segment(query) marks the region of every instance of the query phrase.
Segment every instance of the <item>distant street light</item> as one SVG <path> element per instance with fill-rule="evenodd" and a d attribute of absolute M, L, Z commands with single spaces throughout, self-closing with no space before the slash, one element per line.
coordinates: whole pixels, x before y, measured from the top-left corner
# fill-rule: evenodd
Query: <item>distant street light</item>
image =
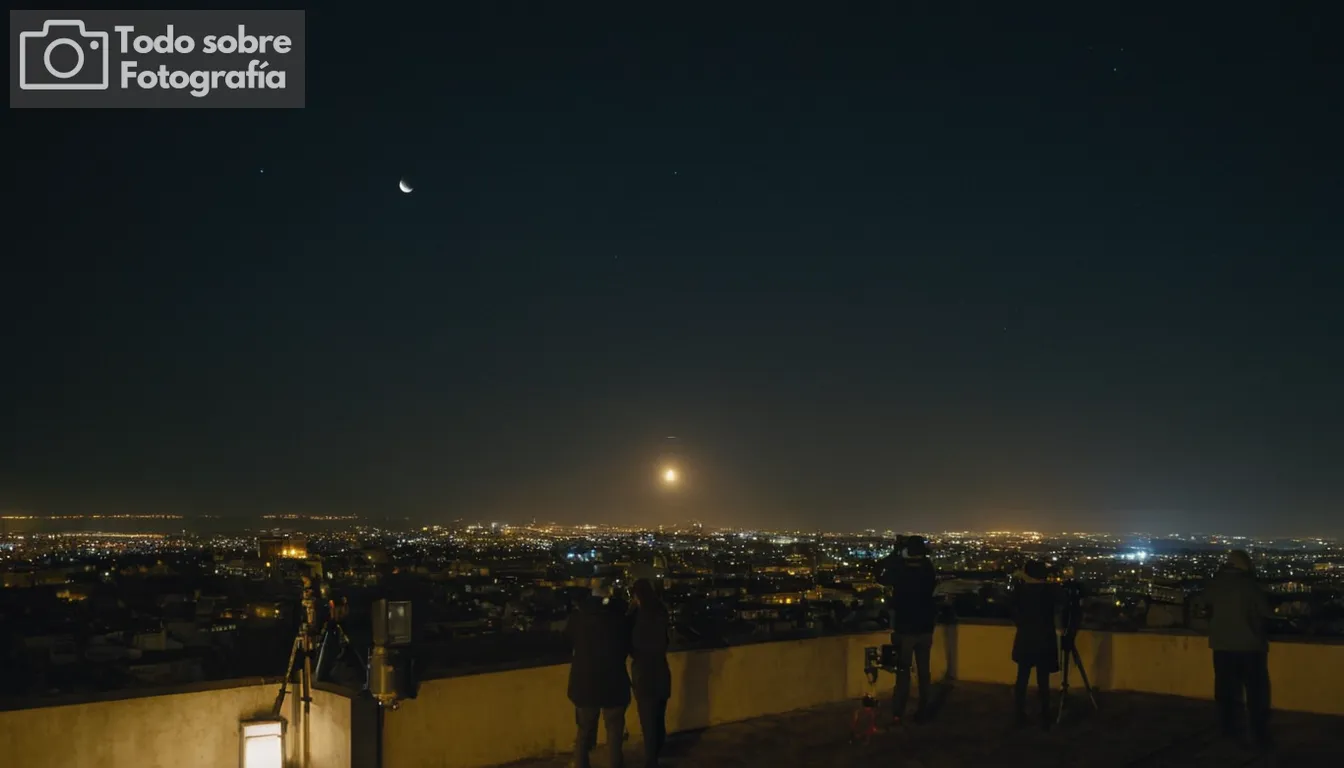
<path fill-rule="evenodd" d="M 667 468 L 663 474 L 663 479 L 666 485 L 674 485 L 678 480 L 678 474 L 675 468 Z"/>

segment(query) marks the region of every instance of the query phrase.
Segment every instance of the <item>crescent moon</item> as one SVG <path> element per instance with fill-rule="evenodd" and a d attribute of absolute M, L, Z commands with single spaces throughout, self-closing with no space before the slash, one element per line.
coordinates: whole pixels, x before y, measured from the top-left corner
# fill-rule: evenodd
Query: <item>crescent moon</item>
<path fill-rule="evenodd" d="M 413 188 L 403 179 L 399 181 L 399 187 L 400 191 L 407 194 L 411 193 Z"/>

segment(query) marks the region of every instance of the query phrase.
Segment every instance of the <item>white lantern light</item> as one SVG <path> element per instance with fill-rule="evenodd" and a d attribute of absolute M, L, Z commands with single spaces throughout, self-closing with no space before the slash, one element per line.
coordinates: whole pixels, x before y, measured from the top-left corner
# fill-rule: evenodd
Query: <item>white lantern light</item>
<path fill-rule="evenodd" d="M 283 744 L 284 720 L 252 720 L 241 722 L 241 768 L 284 768 L 284 749 Z"/>

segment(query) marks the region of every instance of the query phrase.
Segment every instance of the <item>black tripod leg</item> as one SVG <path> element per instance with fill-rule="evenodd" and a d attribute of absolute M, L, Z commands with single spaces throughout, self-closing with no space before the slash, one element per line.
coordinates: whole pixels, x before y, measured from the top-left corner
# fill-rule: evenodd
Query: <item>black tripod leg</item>
<path fill-rule="evenodd" d="M 1062 667 L 1062 675 L 1057 718 L 1057 723 L 1062 724 L 1064 717 L 1068 696 L 1069 685 L 1068 678 L 1068 669 L 1067 664 Z"/>
<path fill-rule="evenodd" d="M 1062 652 L 1060 658 L 1061 685 L 1060 689 L 1059 704 L 1057 719 L 1057 724 L 1062 724 L 1068 699 L 1069 683 L 1069 668 L 1068 666 L 1069 656 L 1067 652 Z"/>
<path fill-rule="evenodd" d="M 281 714 L 289 683 L 295 672 L 300 642 L 300 637 L 296 637 L 292 645 L 285 676 L 281 682 L 280 689 L 273 707 L 273 716 L 278 718 Z"/>
<path fill-rule="evenodd" d="M 1089 698 L 1095 710 L 1099 708 L 1095 698 L 1093 689 L 1088 678 L 1079 653 L 1075 648 L 1072 653 L 1073 660 L 1078 670 Z"/>

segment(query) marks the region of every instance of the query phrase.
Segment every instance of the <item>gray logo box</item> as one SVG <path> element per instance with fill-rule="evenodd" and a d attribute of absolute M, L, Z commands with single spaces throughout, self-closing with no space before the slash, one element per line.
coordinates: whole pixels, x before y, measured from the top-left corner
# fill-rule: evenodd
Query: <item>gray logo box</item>
<path fill-rule="evenodd" d="M 301 10 L 125 10 L 10 11 L 10 108 L 303 108 L 305 104 L 305 12 Z"/>

